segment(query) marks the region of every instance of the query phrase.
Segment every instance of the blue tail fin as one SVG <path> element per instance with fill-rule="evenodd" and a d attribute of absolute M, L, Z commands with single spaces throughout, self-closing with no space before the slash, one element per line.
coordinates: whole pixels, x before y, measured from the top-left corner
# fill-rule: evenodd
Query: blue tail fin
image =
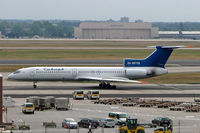
<path fill-rule="evenodd" d="M 145 59 L 141 60 L 137 59 L 125 59 L 124 62 L 124 66 L 127 67 L 160 67 L 164 68 L 165 65 L 173 50 L 173 49 L 177 48 L 181 48 L 185 46 L 156 46 L 156 50 Z"/>

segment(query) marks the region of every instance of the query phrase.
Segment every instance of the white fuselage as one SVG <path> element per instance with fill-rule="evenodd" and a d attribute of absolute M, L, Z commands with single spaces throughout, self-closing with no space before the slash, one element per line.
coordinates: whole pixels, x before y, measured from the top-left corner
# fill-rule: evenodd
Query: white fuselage
<path fill-rule="evenodd" d="M 160 75 L 165 74 L 167 73 L 167 69 L 162 68 L 158 67 L 31 67 L 27 68 L 22 68 L 15 72 L 10 74 L 7 79 L 17 80 L 28 81 L 63 81 L 74 80 L 78 80 L 78 77 L 84 76 L 85 77 L 98 77 L 102 78 L 115 77 L 133 79 L 139 79 L 151 77 Z"/>

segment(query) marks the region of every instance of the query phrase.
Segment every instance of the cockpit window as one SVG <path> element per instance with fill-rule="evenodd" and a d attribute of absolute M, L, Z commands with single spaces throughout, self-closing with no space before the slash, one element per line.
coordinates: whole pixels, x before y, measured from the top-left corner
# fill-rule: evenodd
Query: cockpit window
<path fill-rule="evenodd" d="M 22 72 L 18 70 L 19 71 L 16 71 L 12 74 L 16 74 Z"/>

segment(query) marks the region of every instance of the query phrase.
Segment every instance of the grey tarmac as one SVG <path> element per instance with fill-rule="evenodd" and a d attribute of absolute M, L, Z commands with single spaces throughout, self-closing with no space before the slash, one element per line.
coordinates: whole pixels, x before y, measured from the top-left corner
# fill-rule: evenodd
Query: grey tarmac
<path fill-rule="evenodd" d="M 73 118 L 77 121 L 79 121 L 83 118 L 104 118 L 108 117 L 108 112 L 126 112 L 132 118 L 137 118 L 140 123 L 150 123 L 152 119 L 159 116 L 163 116 L 168 117 L 172 119 L 174 124 L 173 131 L 177 133 L 180 129 L 182 133 L 199 133 L 200 118 L 199 113 L 193 113 L 181 111 L 169 111 L 169 109 L 146 108 L 134 107 L 124 107 L 120 105 L 104 105 L 94 104 L 88 100 L 76 100 L 69 99 L 73 105 L 72 110 L 64 111 L 57 111 L 53 109 L 51 110 L 39 111 L 35 111 L 35 114 L 26 114 L 26 115 L 21 112 L 21 106 L 25 101 L 25 99 L 15 98 L 16 106 L 8 109 L 8 121 L 14 121 L 18 124 L 20 119 L 24 121 L 27 124 L 31 125 L 31 131 L 13 131 L 16 133 L 44 133 L 45 129 L 42 125 L 43 122 L 48 122 L 53 121 L 57 123 L 57 128 L 47 128 L 46 131 L 48 133 L 83 133 L 87 133 L 88 129 L 80 128 L 79 132 L 75 129 L 69 130 L 61 127 L 61 123 L 65 117 L 69 117 Z M 119 133 L 116 126 L 115 128 L 105 128 L 104 133 Z M 153 133 L 154 128 L 146 128 L 145 131 L 147 133 Z M 103 133 L 102 128 L 97 128 L 99 129 L 95 129 L 93 133 Z M 194 99 L 188 98 L 184 101 L 191 101 Z M 169 99 L 179 101 L 184 99 Z M 179 122 L 181 123 L 179 127 Z M 168 99 L 163 99 L 166 100 Z"/>
<path fill-rule="evenodd" d="M 72 84 L 68 83 L 67 82 L 65 86 L 58 86 L 59 82 L 57 85 L 51 86 L 45 85 L 47 86 L 38 86 L 38 88 L 34 89 L 33 90 L 32 85 L 28 86 L 22 86 L 24 85 L 18 86 L 4 86 L 4 96 L 9 96 L 17 98 L 24 98 L 30 96 L 43 96 L 68 97 L 72 97 L 72 94 L 74 90 L 84 90 L 86 94 L 87 90 L 99 90 L 102 97 L 106 98 L 111 97 L 200 97 L 200 84 L 193 85 L 187 84 L 160 84 L 162 85 L 150 84 L 143 85 L 119 84 L 117 85 L 117 89 L 113 90 L 114 89 L 99 89 L 93 82 L 92 84 L 86 83 L 82 83 L 82 85 L 79 84 L 77 85 L 73 83 Z"/>

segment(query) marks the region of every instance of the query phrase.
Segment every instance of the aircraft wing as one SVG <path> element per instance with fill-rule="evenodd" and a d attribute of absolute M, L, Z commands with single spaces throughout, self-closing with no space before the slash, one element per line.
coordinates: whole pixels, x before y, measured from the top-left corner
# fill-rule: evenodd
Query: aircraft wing
<path fill-rule="evenodd" d="M 129 80 L 128 78 L 114 77 L 105 77 L 101 78 L 103 77 L 98 77 L 84 76 L 80 76 L 75 79 L 82 80 L 93 80 L 98 81 L 113 82 L 121 82 L 136 83 L 146 83 L 146 81 L 141 81 L 133 80 Z"/>

